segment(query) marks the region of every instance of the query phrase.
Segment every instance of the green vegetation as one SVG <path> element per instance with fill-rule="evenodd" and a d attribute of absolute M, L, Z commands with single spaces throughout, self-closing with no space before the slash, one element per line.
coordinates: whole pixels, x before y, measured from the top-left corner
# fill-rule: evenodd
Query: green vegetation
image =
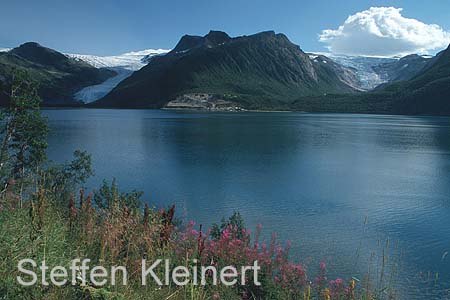
<path fill-rule="evenodd" d="M 140 108 L 161 108 L 171 101 L 193 94 L 208 94 L 211 99 L 228 101 L 227 106 L 253 110 L 289 110 L 311 112 L 450 115 L 450 49 L 444 50 L 431 60 L 415 55 L 407 56 L 397 61 L 377 66 L 380 73 L 386 72 L 393 81 L 368 92 L 360 92 L 357 88 L 359 84 L 354 70 L 341 66 L 325 56 L 320 55 L 312 59 L 284 35 L 267 32 L 233 38 L 222 32 L 212 31 L 205 36 L 183 36 L 175 48 L 166 55 L 153 57 L 146 66 L 122 82 L 103 98 L 85 106 L 92 107 Z M 112 70 L 94 68 L 84 62 L 69 58 L 63 54 L 35 43 L 26 43 L 0 55 L 0 105 L 5 106 L 10 102 L 9 91 L 13 82 L 13 75 L 16 70 L 27 71 L 38 84 L 38 95 L 46 100 L 41 105 L 54 106 L 84 106 L 72 98 L 74 93 L 87 86 L 100 83 L 115 74 Z"/>
<path fill-rule="evenodd" d="M 369 92 L 359 92 L 357 79 L 354 70 L 341 66 L 325 56 L 320 55 L 312 59 L 284 35 L 267 32 L 233 38 L 222 32 L 212 31 L 205 36 L 183 36 L 175 48 L 166 55 L 153 57 L 146 66 L 123 81 L 102 99 L 85 106 L 92 107 L 141 108 L 162 108 L 171 101 L 193 94 L 204 94 L 215 100 L 224 100 L 229 103 L 221 108 L 237 107 L 252 110 L 289 110 L 311 112 L 450 115 L 450 49 L 444 50 L 430 61 L 414 54 L 397 61 L 378 66 L 381 72 L 387 72 L 394 82 L 385 84 Z M 0 53 L 0 105 L 4 106 L 9 103 L 9 94 L 15 70 L 27 71 L 38 84 L 38 94 L 45 100 L 41 105 L 56 106 L 84 106 L 73 99 L 74 93 L 86 86 L 100 83 L 114 75 L 113 71 L 93 67 L 35 43 L 26 43 L 8 52 Z"/>
<path fill-rule="evenodd" d="M 46 121 L 40 114 L 39 109 L 40 100 L 37 94 L 36 83 L 30 79 L 26 73 L 18 71 L 14 74 L 11 90 L 11 102 L 9 107 L 2 112 L 2 117 L 4 125 L 1 132 L 2 138 L 0 153 L 0 175 L 1 185 L 4 191 L 8 189 L 10 185 L 14 183 L 20 185 L 20 200 L 23 196 L 25 187 L 30 174 L 36 172 L 40 165 L 45 159 L 45 151 L 47 146 L 46 139 L 48 129 Z"/>
<path fill-rule="evenodd" d="M 103 184 L 98 191 L 88 194 L 82 189 L 76 196 L 75 191 L 93 174 L 90 156 L 80 151 L 74 152 L 74 160 L 61 165 L 51 164 L 45 161 L 45 139 L 47 128 L 45 119 L 41 117 L 38 108 L 38 100 L 35 84 L 25 73 L 15 75 L 11 99 L 11 105 L 5 112 L 3 120 L 1 168 L 0 215 L 0 299 L 11 300 L 18 299 L 79 299 L 94 300 L 156 299 L 176 300 L 239 299 L 346 300 L 393 299 L 392 291 L 381 280 L 377 290 L 372 289 L 370 281 L 357 283 L 352 278 L 328 281 L 326 274 L 326 264 L 321 262 L 317 278 L 308 278 L 305 268 L 289 260 L 289 243 L 283 248 L 275 237 L 266 245 L 259 239 L 261 229 L 259 225 L 252 239 L 241 216 L 237 213 L 207 231 L 193 222 L 183 225 L 175 220 L 175 206 L 160 211 L 142 205 L 140 192 L 122 193 L 115 182 Z M 152 262 L 159 258 L 170 259 L 172 264 L 193 267 L 195 258 L 200 265 L 221 267 L 231 265 L 238 267 L 251 265 L 257 260 L 262 268 L 260 275 L 261 286 L 250 284 L 230 286 L 220 285 L 214 286 L 209 279 L 204 286 L 195 285 L 191 280 L 186 286 L 169 285 L 160 287 L 153 283 L 144 287 L 140 283 L 140 262 L 144 258 Z M 71 260 L 89 258 L 94 264 L 106 267 L 125 266 L 129 274 L 128 285 L 113 285 L 99 286 L 90 281 L 58 286 L 37 284 L 29 287 L 19 285 L 16 278 L 19 274 L 17 267 L 18 260 L 30 258 L 38 262 L 45 261 L 47 266 L 63 266 L 69 268 Z"/>
<path fill-rule="evenodd" d="M 314 62 L 297 46 L 290 42 L 285 35 L 272 32 L 264 32 L 249 36 L 230 38 L 226 33 L 213 31 L 204 37 L 184 36 L 173 50 L 166 55 L 152 58 L 149 64 L 122 82 L 104 98 L 96 102 L 94 106 L 107 107 L 159 108 L 182 94 L 203 93 L 218 95 L 226 95 L 226 100 L 232 100 L 244 108 L 257 109 L 271 109 L 284 106 L 301 96 L 315 96 L 327 93 L 351 93 L 356 91 L 351 84 L 357 80 L 352 72 L 328 59 L 322 57 L 325 62 Z"/>
<path fill-rule="evenodd" d="M 450 115 L 450 48 L 444 51 L 430 61 L 413 55 L 391 64 L 380 66 L 386 69 L 397 82 L 384 85 L 371 92 L 357 92 L 353 87 L 357 85 L 353 72 L 322 56 L 312 60 L 297 46 L 291 43 L 284 35 L 266 32 L 244 37 L 232 38 L 222 32 L 211 32 L 204 37 L 184 36 L 172 52 L 166 55 L 152 59 L 148 65 L 125 80 L 105 97 L 91 105 L 97 107 L 159 108 L 180 96 L 193 93 L 208 94 L 227 100 L 244 109 L 263 110 L 290 110 L 310 112 L 356 113 Z M 400 68 L 406 64 L 408 68 Z"/>
<path fill-rule="evenodd" d="M 410 80 L 392 83 L 379 88 L 374 91 L 353 95 L 335 94 L 313 97 L 303 97 L 296 100 L 290 105 L 291 109 L 296 110 L 312 112 L 335 112 L 358 113 L 399 114 L 418 115 L 450 115 L 450 49 L 446 49 L 437 59 L 432 66 L 428 68 L 422 73 Z"/>
<path fill-rule="evenodd" d="M 292 107 L 297 110 L 317 112 L 340 112 L 359 113 L 402 114 L 443 115 L 450 115 L 450 47 L 442 52 L 435 58 L 416 76 L 408 80 L 387 84 L 378 88 L 374 91 L 352 95 L 329 95 L 318 97 L 301 98 L 293 102 Z"/>
<path fill-rule="evenodd" d="M 9 98 L 6 91 L 10 88 L 15 70 L 26 71 L 38 84 L 38 93 L 42 99 L 44 99 L 43 105 L 72 105 L 79 104 L 73 98 L 73 94 L 84 87 L 100 83 L 104 81 L 115 74 L 112 70 L 98 69 L 80 61 L 69 58 L 63 54 L 35 43 L 26 43 L 7 52 L 0 53 L 0 105 L 4 105 L 8 102 Z"/>

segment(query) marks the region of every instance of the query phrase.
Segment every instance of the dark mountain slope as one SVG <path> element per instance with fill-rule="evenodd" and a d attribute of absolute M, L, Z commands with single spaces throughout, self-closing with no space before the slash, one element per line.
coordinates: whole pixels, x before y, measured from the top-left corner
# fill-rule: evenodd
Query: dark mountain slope
<path fill-rule="evenodd" d="M 424 72 L 411 79 L 406 85 L 410 88 L 420 88 L 437 80 L 441 80 L 445 78 L 450 77 L 450 45 L 447 49 L 440 53 L 437 59 L 431 67 L 430 67 Z"/>
<path fill-rule="evenodd" d="M 14 71 L 14 69 L 23 69 L 29 72 L 34 80 L 38 81 L 40 87 L 39 93 L 46 105 L 61 104 L 77 104 L 73 97 L 74 93 L 86 86 L 101 83 L 116 73 L 112 71 L 104 69 L 98 69 L 91 66 L 86 63 L 69 58 L 63 54 L 35 43 L 26 43 L 7 52 L 0 53 L 0 80 L 3 86 L 0 98 L 3 104 L 7 98 L 6 94 Z"/>
<path fill-rule="evenodd" d="M 387 86 L 384 90 L 395 94 L 395 97 L 399 99 L 395 101 L 394 110 L 399 112 L 411 114 L 423 114 L 446 115 L 450 115 L 450 45 L 446 50 L 439 54 L 431 66 L 426 67 L 424 71 L 407 81 L 401 82 Z"/>
<path fill-rule="evenodd" d="M 427 65 L 431 59 L 416 54 L 412 54 L 407 56 L 403 57 L 398 60 L 381 64 L 373 67 L 374 71 L 384 80 L 391 82 L 401 81 L 408 80 L 412 78 L 421 72 Z"/>
<path fill-rule="evenodd" d="M 325 58 L 315 63 L 297 46 L 291 43 L 285 35 L 272 32 L 265 32 L 249 36 L 231 38 L 224 32 L 212 31 L 204 37 L 194 36 L 184 36 L 173 50 L 165 56 L 153 58 L 150 63 L 117 86 L 110 94 L 93 104 L 105 107 L 136 107 L 159 108 L 165 106 L 169 101 L 195 94 L 205 94 L 231 102 L 246 108 L 273 108 L 285 106 L 300 96 L 317 95 L 332 92 L 355 92 L 352 83 L 357 80 L 351 71 Z"/>

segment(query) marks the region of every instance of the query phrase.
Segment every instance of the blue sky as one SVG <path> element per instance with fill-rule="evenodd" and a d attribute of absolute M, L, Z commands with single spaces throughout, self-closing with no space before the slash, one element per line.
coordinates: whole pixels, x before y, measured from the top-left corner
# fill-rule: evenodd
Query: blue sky
<path fill-rule="evenodd" d="M 327 1 L 318 0 L 308 1 L 291 0 L 283 1 L 233 0 L 180 0 L 164 1 L 154 0 L 124 1 L 102 0 L 86 0 L 68 1 L 62 0 L 16 1 L 0 0 L 0 47 L 13 47 L 27 41 L 36 41 L 47 46 L 64 52 L 106 55 L 150 48 L 172 48 L 183 34 L 205 35 L 210 29 L 225 31 L 233 36 L 253 33 L 265 30 L 272 30 L 285 33 L 292 41 L 308 51 L 327 51 L 326 46 L 333 45 L 337 50 L 339 42 L 335 36 L 325 42 L 319 42 L 319 34 L 326 29 L 337 29 L 349 16 L 374 6 L 390 6 L 403 9 L 402 16 L 416 19 L 426 24 L 437 24 L 446 32 L 450 32 L 450 0 L 417 1 L 369 1 L 361 0 Z"/>

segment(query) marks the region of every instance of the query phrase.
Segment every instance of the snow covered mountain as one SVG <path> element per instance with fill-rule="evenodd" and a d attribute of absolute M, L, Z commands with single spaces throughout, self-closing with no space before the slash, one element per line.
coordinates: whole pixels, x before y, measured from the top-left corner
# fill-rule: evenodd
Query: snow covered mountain
<path fill-rule="evenodd" d="M 311 53 L 310 56 L 311 59 L 315 59 L 318 55 L 322 55 L 326 56 L 330 58 L 336 62 L 344 66 L 354 69 L 355 73 L 360 81 L 360 88 L 366 90 L 370 90 L 374 88 L 379 85 L 388 81 L 388 79 L 381 76 L 374 69 L 374 67 L 387 63 L 391 63 L 396 61 L 399 59 L 393 58 L 367 57 L 361 56 L 355 56 L 337 55 L 330 53 Z"/>
<path fill-rule="evenodd" d="M 100 84 L 86 87 L 79 91 L 75 95 L 75 99 L 88 103 L 95 101 L 103 97 L 122 81 L 131 75 L 135 71 L 140 69 L 147 64 L 152 57 L 165 54 L 171 50 L 159 49 L 149 49 L 146 50 L 131 52 L 115 56 L 100 56 L 76 54 L 65 54 L 68 56 L 77 60 L 83 61 L 97 68 L 107 68 L 115 71 L 117 75 Z"/>
<path fill-rule="evenodd" d="M 148 58 L 158 55 L 164 55 L 171 50 L 159 49 L 146 49 L 148 50 L 136 51 L 114 56 L 97 56 L 93 55 L 73 54 L 65 54 L 68 56 L 78 60 L 84 61 L 95 67 L 100 68 L 113 68 L 120 67 L 125 69 L 134 71 L 138 70 L 144 66 L 148 63 Z"/>
<path fill-rule="evenodd" d="M 308 53 L 310 60 L 316 63 L 327 63 L 327 57 L 338 64 L 346 67 L 346 69 L 355 79 L 352 85 L 355 89 L 364 90 L 371 90 L 385 83 L 403 80 L 407 80 L 412 78 L 433 61 L 432 56 L 411 55 L 401 58 L 368 57 L 360 56 L 337 55 L 331 53 L 318 52 L 314 53 Z M 116 75 L 99 84 L 86 87 L 75 93 L 74 98 L 79 101 L 87 103 L 97 100 L 105 96 L 121 82 L 149 63 L 152 57 L 164 55 L 171 50 L 161 49 L 146 49 L 148 50 L 137 51 L 111 56 L 102 56 L 79 54 L 64 54 L 68 57 L 76 60 L 85 62 L 99 69 L 106 68 L 114 71 Z M 7 48 L 0 48 L 0 52 L 5 52 L 12 49 Z"/>
<path fill-rule="evenodd" d="M 349 56 L 345 55 L 338 55 L 330 53 L 310 53 L 310 59 L 314 60 L 320 55 L 327 56 L 339 64 L 349 68 L 353 69 L 360 82 L 360 88 L 364 90 L 371 90 L 384 83 L 409 79 L 419 73 L 421 69 L 425 66 L 428 60 L 430 60 L 431 56 L 409 55 L 401 58 L 397 57 L 390 58 L 384 57 Z"/>

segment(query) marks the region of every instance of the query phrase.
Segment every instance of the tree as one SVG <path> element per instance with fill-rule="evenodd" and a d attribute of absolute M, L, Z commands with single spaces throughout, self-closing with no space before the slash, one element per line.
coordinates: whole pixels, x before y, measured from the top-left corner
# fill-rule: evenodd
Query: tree
<path fill-rule="evenodd" d="M 20 187 L 20 194 L 22 197 L 24 181 L 28 175 L 35 172 L 42 162 L 46 161 L 46 152 L 47 144 L 46 139 L 48 131 L 47 119 L 42 116 L 39 109 L 41 101 L 37 91 L 37 83 L 30 77 L 26 71 L 16 70 L 13 76 L 10 95 L 10 104 L 4 111 L 1 116 L 1 121 L 3 125 L 1 132 L 2 141 L 0 151 L 0 175 L 3 187 L 2 192 L 6 190 L 11 181 L 19 181 Z"/>
<path fill-rule="evenodd" d="M 45 168 L 41 169 L 40 176 L 40 185 L 46 189 L 53 192 L 61 197 L 61 200 L 65 200 L 67 194 L 71 194 L 75 189 L 85 183 L 87 179 L 94 175 L 92 167 L 92 160 L 91 155 L 84 151 L 76 150 L 73 154 L 74 158 L 71 162 L 67 162 L 63 164 L 56 164 L 51 162 L 47 163 Z"/>
<path fill-rule="evenodd" d="M 142 191 L 132 190 L 131 192 L 127 193 L 120 192 L 117 184 L 114 178 L 110 186 L 105 179 L 100 189 L 94 193 L 94 202 L 99 209 L 110 209 L 115 207 L 120 208 L 126 207 L 132 210 L 137 209 L 141 206 L 142 201 L 141 200 L 143 193 Z"/>

